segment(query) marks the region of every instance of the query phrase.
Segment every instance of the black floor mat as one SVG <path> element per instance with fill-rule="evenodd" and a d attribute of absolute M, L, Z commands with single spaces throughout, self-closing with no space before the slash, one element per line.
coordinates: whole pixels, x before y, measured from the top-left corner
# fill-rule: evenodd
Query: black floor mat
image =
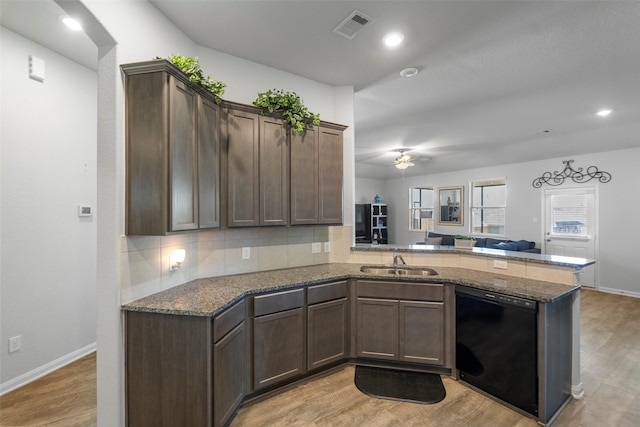
<path fill-rule="evenodd" d="M 361 366 L 356 366 L 355 375 L 355 385 L 359 390 L 368 395 L 379 398 L 412 402 L 426 404 L 433 404 L 441 401 L 446 397 L 446 392 L 439 374 L 404 371 L 380 368 Z"/>

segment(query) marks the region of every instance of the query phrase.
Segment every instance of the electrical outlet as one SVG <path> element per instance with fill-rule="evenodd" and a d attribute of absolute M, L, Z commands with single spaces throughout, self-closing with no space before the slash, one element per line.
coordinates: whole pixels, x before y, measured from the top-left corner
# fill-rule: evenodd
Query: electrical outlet
<path fill-rule="evenodd" d="M 242 259 L 245 260 L 249 260 L 251 257 L 251 248 L 249 247 L 243 247 L 242 250 Z"/>
<path fill-rule="evenodd" d="M 507 261 L 499 260 L 494 260 L 493 264 L 494 268 L 499 269 L 508 269 L 508 266 Z"/>
<path fill-rule="evenodd" d="M 9 353 L 13 353 L 18 351 L 21 350 L 21 336 L 19 335 L 8 339 L 10 340 L 9 341 Z"/>
<path fill-rule="evenodd" d="M 327 253 L 331 252 L 331 242 L 324 242 L 324 252 Z"/>
<path fill-rule="evenodd" d="M 321 251 L 321 242 L 313 242 L 312 245 L 312 253 L 320 253 Z"/>

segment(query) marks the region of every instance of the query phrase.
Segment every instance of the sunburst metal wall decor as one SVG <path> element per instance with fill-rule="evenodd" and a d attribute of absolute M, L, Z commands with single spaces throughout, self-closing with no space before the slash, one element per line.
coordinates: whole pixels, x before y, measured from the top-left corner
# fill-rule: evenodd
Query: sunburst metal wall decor
<path fill-rule="evenodd" d="M 567 160 L 562 163 L 566 165 L 561 172 L 556 171 L 552 172 L 545 172 L 542 176 L 535 179 L 532 184 L 534 188 L 540 188 L 544 183 L 553 186 L 559 186 L 563 184 L 565 180 L 570 179 L 576 183 L 584 183 L 596 178 L 599 182 L 604 183 L 609 182 L 612 178 L 610 173 L 598 170 L 597 166 L 589 166 L 585 172 L 583 168 L 574 169 L 570 166 L 575 160 Z"/>

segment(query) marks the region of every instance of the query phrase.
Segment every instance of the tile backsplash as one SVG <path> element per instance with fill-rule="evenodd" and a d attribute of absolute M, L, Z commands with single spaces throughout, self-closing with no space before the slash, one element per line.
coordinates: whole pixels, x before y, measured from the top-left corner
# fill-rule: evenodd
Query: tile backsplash
<path fill-rule="evenodd" d="M 169 236 L 121 236 L 120 264 L 121 268 L 120 279 L 121 303 L 126 303 L 198 278 L 251 272 L 334 262 L 343 262 L 349 258 L 352 235 L 352 226 L 303 226 L 295 227 L 231 229 L 196 232 Z M 171 272 L 169 257 L 177 249 L 186 249 L 185 261 L 180 269 Z M 250 248 L 250 258 L 244 260 L 242 256 L 243 248 Z M 320 252 L 314 253 L 311 248 L 313 243 L 320 243 Z M 329 241 L 329 252 L 324 252 Z"/>

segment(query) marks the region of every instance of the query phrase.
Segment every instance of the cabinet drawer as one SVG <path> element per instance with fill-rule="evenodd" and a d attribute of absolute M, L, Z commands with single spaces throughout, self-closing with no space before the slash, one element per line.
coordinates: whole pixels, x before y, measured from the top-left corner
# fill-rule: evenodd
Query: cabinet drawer
<path fill-rule="evenodd" d="M 347 295 L 347 281 L 342 281 L 340 282 L 330 283 L 316 286 L 312 286 L 307 289 L 307 303 L 310 305 L 322 302 L 345 298 Z"/>
<path fill-rule="evenodd" d="M 246 315 L 246 304 L 244 299 L 237 303 L 213 319 L 213 342 L 215 343 L 223 337 L 245 319 Z"/>
<path fill-rule="evenodd" d="M 444 301 L 444 284 L 407 283 L 384 281 L 375 281 L 359 280 L 357 283 L 357 296 L 361 297 L 380 298 L 402 300 Z"/>
<path fill-rule="evenodd" d="M 281 292 L 258 296 L 254 297 L 254 316 L 259 316 L 283 311 L 304 306 L 304 289 L 296 289 L 289 291 Z"/>

